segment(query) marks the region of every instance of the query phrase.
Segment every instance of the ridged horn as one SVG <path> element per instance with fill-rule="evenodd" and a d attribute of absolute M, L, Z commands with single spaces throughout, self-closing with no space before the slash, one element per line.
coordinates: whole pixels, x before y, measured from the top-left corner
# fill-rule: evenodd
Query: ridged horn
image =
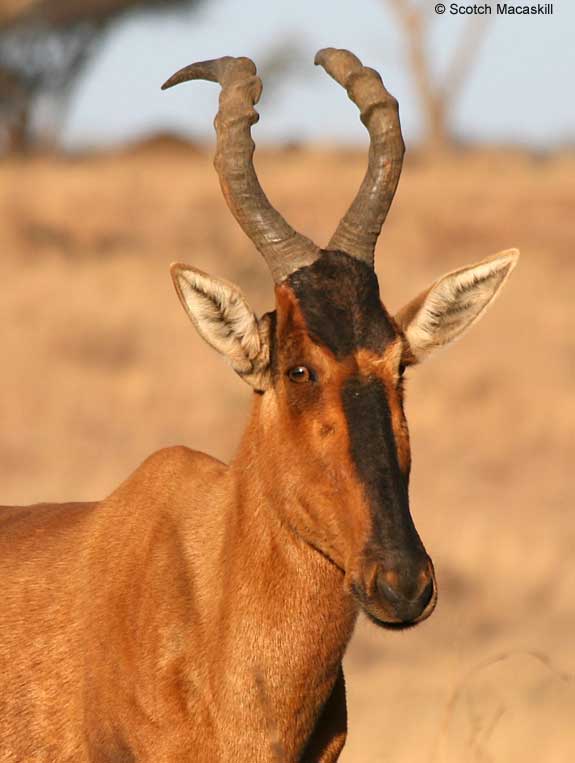
<path fill-rule="evenodd" d="M 251 136 L 251 127 L 260 118 L 254 107 L 261 95 L 262 85 L 254 64 L 249 58 L 222 57 L 218 59 L 196 63 L 180 69 L 161 86 L 163 90 L 185 81 L 201 79 L 220 83 L 222 89 L 219 101 L 219 109 L 215 119 L 217 145 L 214 163 L 223 193 L 229 208 L 241 227 L 263 256 L 270 269 L 275 282 L 279 283 L 300 267 L 312 264 L 319 257 L 319 248 L 308 239 L 295 231 L 291 227 L 270 203 L 260 186 L 253 164 L 255 145 Z"/>
<path fill-rule="evenodd" d="M 373 267 L 375 246 L 395 194 L 402 168 L 404 149 L 397 101 L 387 91 L 380 76 L 375 70 L 363 66 L 360 60 L 348 50 L 325 48 L 316 53 L 315 64 L 322 66 L 330 76 L 346 89 L 349 97 L 359 107 L 361 120 L 368 130 L 370 137 L 368 168 L 358 194 L 339 224 L 327 247 L 332 250 L 341 250 Z"/>

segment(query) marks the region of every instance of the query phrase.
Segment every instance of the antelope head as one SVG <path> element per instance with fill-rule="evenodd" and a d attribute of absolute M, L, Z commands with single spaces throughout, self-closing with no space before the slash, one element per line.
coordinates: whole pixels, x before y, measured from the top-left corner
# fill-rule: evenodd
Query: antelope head
<path fill-rule="evenodd" d="M 267 489 L 287 526 L 344 571 L 345 585 L 370 618 L 379 625 L 398 628 L 418 623 L 433 611 L 437 596 L 433 566 L 413 523 L 409 507 L 410 444 L 403 406 L 403 372 L 458 337 L 484 313 L 516 264 L 518 254 L 514 249 L 444 275 L 393 317 L 382 304 L 374 264 L 374 248 L 400 179 L 404 149 L 396 100 L 386 90 L 379 75 L 346 50 L 323 49 L 315 60 L 344 88 L 358 108 L 371 139 L 367 171 L 359 192 L 324 251 L 295 231 L 271 205 L 262 190 L 253 167 L 254 144 L 249 130 L 259 117 L 254 109 L 263 87 L 251 59 L 228 57 L 187 66 L 168 79 L 163 88 L 188 80 L 203 79 L 219 82 L 222 88 L 216 121 L 217 145 L 215 164 L 225 198 L 232 214 L 266 260 L 275 283 L 276 310 L 258 319 L 237 287 L 186 265 L 174 264 L 172 274 L 180 300 L 202 338 L 228 358 L 235 371 L 255 390 L 263 458 L 270 477 Z"/>

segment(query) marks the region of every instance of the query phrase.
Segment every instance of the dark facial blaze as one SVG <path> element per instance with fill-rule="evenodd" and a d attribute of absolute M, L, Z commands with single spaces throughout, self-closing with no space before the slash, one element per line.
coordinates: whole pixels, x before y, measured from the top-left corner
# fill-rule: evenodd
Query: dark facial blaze
<path fill-rule="evenodd" d="M 335 362 L 348 370 L 339 378 L 339 399 L 347 427 L 349 456 L 369 511 L 369 535 L 361 552 L 361 561 L 351 587 L 356 597 L 367 613 L 375 622 L 393 627 L 400 627 L 420 621 L 430 613 L 435 602 L 433 568 L 412 521 L 408 502 L 409 448 L 397 370 L 401 360 L 403 339 L 381 302 L 377 277 L 369 266 L 341 252 L 325 252 L 314 264 L 297 271 L 284 282 L 293 293 L 309 339 L 315 344 L 326 349 Z M 312 397 L 317 401 L 319 388 Z"/>
<path fill-rule="evenodd" d="M 378 282 L 374 271 L 365 264 L 341 252 L 326 252 L 312 265 L 297 271 L 286 281 L 295 294 L 306 323 L 309 337 L 314 341 L 328 348 L 339 361 L 360 349 L 365 349 L 381 355 L 389 343 L 397 337 L 397 332 L 380 299 Z"/>

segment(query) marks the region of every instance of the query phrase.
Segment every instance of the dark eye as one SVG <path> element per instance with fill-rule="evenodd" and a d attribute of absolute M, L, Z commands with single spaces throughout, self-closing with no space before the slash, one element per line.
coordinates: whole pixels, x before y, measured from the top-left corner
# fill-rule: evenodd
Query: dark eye
<path fill-rule="evenodd" d="M 402 362 L 399 366 L 398 371 L 399 378 L 402 378 L 405 372 L 407 366 L 403 363 Z"/>
<path fill-rule="evenodd" d="M 308 382 L 312 380 L 312 373 L 308 367 L 302 366 L 297 366 L 290 369 L 287 373 L 288 377 L 292 382 L 297 383 L 304 383 Z"/>

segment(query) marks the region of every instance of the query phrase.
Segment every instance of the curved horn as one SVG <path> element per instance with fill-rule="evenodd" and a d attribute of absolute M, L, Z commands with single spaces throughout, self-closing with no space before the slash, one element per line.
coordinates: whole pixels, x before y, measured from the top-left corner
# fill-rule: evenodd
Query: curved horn
<path fill-rule="evenodd" d="M 249 58 L 222 57 L 218 59 L 192 64 L 178 71 L 161 86 L 163 90 L 185 81 L 203 79 L 219 83 L 222 87 L 215 124 L 217 136 L 217 148 L 214 162 L 226 202 L 237 221 L 267 262 L 276 283 L 283 280 L 300 267 L 310 264 L 319 257 L 319 249 L 310 240 L 293 230 L 279 213 L 272 206 L 260 186 L 253 164 L 254 143 L 251 136 L 251 127 L 260 118 L 254 107 L 261 95 L 262 85 L 254 64 Z"/>
<path fill-rule="evenodd" d="M 349 97 L 360 109 L 360 116 L 370 135 L 370 144 L 368 168 L 358 194 L 339 224 L 328 246 L 329 249 L 342 250 L 373 267 L 375 245 L 396 191 L 402 167 L 404 149 L 397 102 L 386 90 L 380 76 L 375 70 L 363 66 L 360 60 L 347 50 L 327 48 L 316 53 L 315 64 L 321 65 L 331 77 L 346 89 Z"/>

